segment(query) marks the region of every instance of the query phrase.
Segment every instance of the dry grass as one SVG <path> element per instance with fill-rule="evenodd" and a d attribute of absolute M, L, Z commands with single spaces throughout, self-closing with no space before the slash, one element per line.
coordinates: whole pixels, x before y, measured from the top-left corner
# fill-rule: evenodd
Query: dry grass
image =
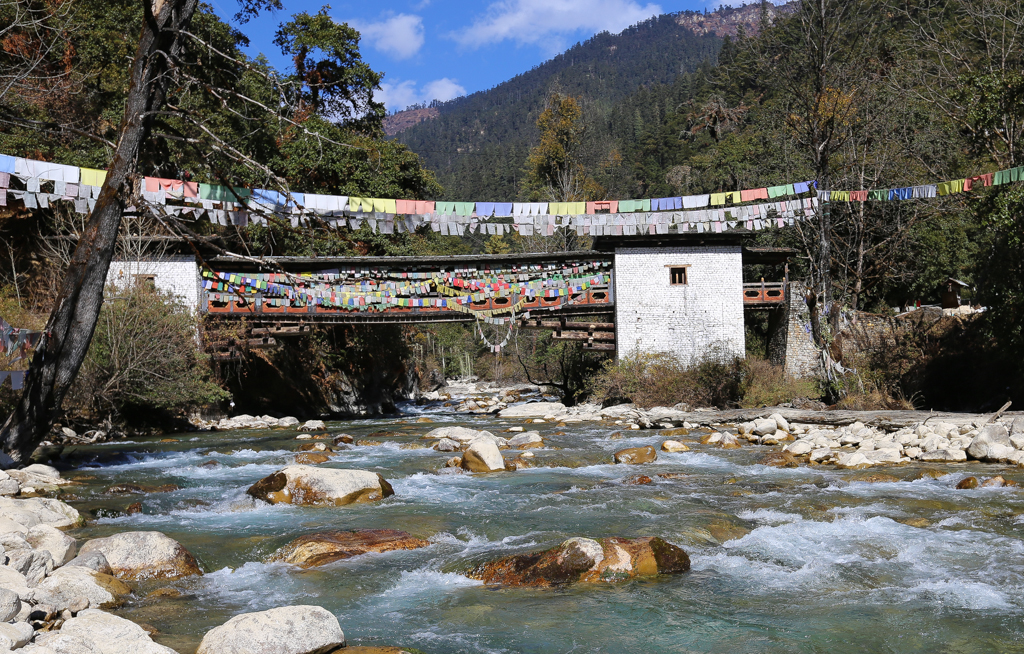
<path fill-rule="evenodd" d="M 686 366 L 676 357 L 662 353 L 636 355 L 608 363 L 590 385 L 592 399 L 599 402 L 629 401 L 643 408 L 658 406 L 671 406 L 682 403 L 695 407 L 746 407 L 771 406 L 787 402 L 799 397 L 817 397 L 818 391 L 817 382 L 796 380 L 785 375 L 782 368 L 760 359 L 745 359 L 723 357 L 719 352 L 713 351 L 707 356 L 692 366 Z"/>

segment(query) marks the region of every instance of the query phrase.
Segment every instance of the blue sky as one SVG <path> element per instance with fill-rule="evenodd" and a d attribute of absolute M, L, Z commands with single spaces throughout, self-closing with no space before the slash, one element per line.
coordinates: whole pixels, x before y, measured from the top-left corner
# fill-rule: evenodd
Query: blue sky
<path fill-rule="evenodd" d="M 389 111 L 401 110 L 410 104 L 435 99 L 445 100 L 490 87 L 526 71 L 576 43 L 604 30 L 616 33 L 633 24 L 661 13 L 712 8 L 721 0 L 505 0 L 474 2 L 463 0 L 380 0 L 368 3 L 335 2 L 328 13 L 338 22 L 347 22 L 362 32 L 361 51 L 366 62 L 386 75 L 377 98 L 384 101 Z M 288 67 L 272 41 L 277 24 L 302 11 L 316 13 L 324 4 L 311 0 L 285 1 L 285 10 L 238 27 L 251 39 L 250 54 L 265 53 L 277 68 Z M 237 9 L 231 0 L 212 0 L 212 4 L 222 17 L 229 18 Z"/>

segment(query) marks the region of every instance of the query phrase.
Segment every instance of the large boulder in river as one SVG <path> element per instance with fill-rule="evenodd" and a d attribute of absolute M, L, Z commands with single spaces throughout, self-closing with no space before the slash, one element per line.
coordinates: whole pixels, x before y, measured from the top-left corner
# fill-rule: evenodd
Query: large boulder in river
<path fill-rule="evenodd" d="M 596 540 L 585 538 L 573 538 L 552 549 L 534 553 L 514 555 L 482 564 L 470 572 L 467 576 L 492 584 L 541 587 L 556 586 L 579 582 L 616 581 L 659 574 L 674 574 L 688 571 L 690 567 L 689 557 L 684 550 L 657 537 L 627 539 L 614 537 Z"/>
<path fill-rule="evenodd" d="M 109 654 L 178 654 L 173 650 L 152 641 L 148 633 L 140 626 L 130 621 L 96 609 L 87 609 L 64 623 L 60 630 L 42 633 L 36 637 L 35 644 L 59 653 L 74 652 Z"/>
<path fill-rule="evenodd" d="M 1011 444 L 1008 433 L 1004 425 L 996 423 L 987 425 L 981 429 L 979 433 L 972 441 L 966 450 L 968 457 L 984 461 L 997 461 L 1005 458 L 1012 454 L 1014 449 Z"/>
<path fill-rule="evenodd" d="M 117 578 L 130 580 L 151 579 L 170 579 L 203 574 L 195 557 L 177 541 L 160 532 L 149 531 L 147 532 L 124 532 L 86 542 L 79 550 L 82 557 L 94 552 L 100 552 L 104 557 Z"/>
<path fill-rule="evenodd" d="M 477 473 L 505 471 L 505 463 L 500 451 L 495 443 L 487 439 L 476 439 L 469 444 L 462 457 L 461 464 L 462 469 L 471 472 Z"/>
<path fill-rule="evenodd" d="M 59 611 L 72 607 L 82 599 L 86 600 L 88 608 L 110 608 L 120 606 L 132 592 L 132 588 L 122 581 L 112 576 L 84 567 L 71 565 L 63 567 L 55 570 L 37 586 L 35 600 L 40 603 L 51 605 Z"/>
<path fill-rule="evenodd" d="M 368 529 L 353 531 L 330 531 L 302 536 L 282 547 L 272 554 L 268 561 L 280 561 L 306 568 L 314 567 L 372 552 L 380 553 L 397 550 L 408 550 L 428 546 L 430 542 L 412 536 L 404 531 L 389 529 Z"/>
<path fill-rule="evenodd" d="M 619 451 L 614 454 L 614 462 L 618 464 L 640 464 L 654 462 L 657 458 L 657 452 L 653 446 L 643 446 L 645 447 L 631 448 Z"/>
<path fill-rule="evenodd" d="M 224 624 L 213 629 L 204 636 L 196 654 L 326 654 L 346 645 L 344 634 L 336 617 L 324 608 L 316 606 L 301 605 L 277 608 L 266 611 L 237 615 Z"/>
<path fill-rule="evenodd" d="M 274 504 L 287 503 L 302 505 L 332 505 L 339 506 L 355 503 L 364 503 L 380 500 L 394 494 L 392 486 L 378 473 L 361 470 L 322 468 L 300 465 L 287 467 L 259 481 L 247 490 L 248 495 Z"/>

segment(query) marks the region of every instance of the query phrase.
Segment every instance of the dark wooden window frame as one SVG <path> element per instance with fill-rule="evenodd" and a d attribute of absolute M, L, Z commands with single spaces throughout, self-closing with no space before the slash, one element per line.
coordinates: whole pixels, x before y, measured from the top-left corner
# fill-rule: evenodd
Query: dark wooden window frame
<path fill-rule="evenodd" d="M 672 264 L 664 266 L 669 269 L 669 275 L 670 285 L 675 286 L 683 286 L 688 285 L 688 269 L 692 266 L 689 264 L 678 265 L 676 264 Z"/>

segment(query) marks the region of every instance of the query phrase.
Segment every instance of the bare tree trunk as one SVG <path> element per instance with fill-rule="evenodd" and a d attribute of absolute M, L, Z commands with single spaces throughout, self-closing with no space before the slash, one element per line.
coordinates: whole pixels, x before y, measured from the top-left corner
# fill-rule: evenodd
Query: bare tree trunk
<path fill-rule="evenodd" d="M 168 60 L 181 49 L 177 31 L 188 27 L 198 0 L 156 0 L 146 6 L 146 14 L 132 71 L 131 81 L 115 151 L 96 205 L 76 248 L 33 360 L 22 396 L 17 406 L 0 431 L 0 446 L 18 465 L 26 465 L 33 450 L 46 436 L 83 362 L 99 316 L 105 282 L 140 146 L 148 136 L 152 121 L 151 112 L 162 106 L 169 81 Z"/>

